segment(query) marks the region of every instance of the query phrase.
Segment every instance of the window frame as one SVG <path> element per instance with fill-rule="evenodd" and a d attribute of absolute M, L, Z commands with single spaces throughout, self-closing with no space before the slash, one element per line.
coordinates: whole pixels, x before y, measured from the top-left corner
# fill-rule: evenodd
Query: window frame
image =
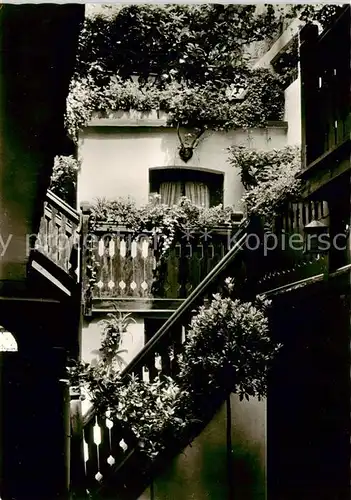
<path fill-rule="evenodd" d="M 224 193 L 224 172 L 220 171 L 200 168 L 182 167 L 151 167 L 149 170 L 149 193 L 159 193 L 161 183 L 168 182 L 181 182 L 183 196 L 185 193 L 185 182 L 197 182 L 206 184 L 208 186 L 210 195 L 210 207 L 216 206 L 223 203 Z"/>

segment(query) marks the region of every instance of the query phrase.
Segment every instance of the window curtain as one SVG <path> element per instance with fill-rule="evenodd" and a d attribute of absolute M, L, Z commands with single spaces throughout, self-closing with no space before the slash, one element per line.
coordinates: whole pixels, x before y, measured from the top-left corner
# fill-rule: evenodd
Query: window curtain
<path fill-rule="evenodd" d="M 185 182 L 185 196 L 191 200 L 196 206 L 200 207 L 209 208 L 210 204 L 210 195 L 209 188 L 206 184 L 197 182 Z"/>
<path fill-rule="evenodd" d="M 165 182 L 160 185 L 159 193 L 161 197 L 161 202 L 170 206 L 176 205 L 182 195 L 182 186 L 181 182 Z"/>

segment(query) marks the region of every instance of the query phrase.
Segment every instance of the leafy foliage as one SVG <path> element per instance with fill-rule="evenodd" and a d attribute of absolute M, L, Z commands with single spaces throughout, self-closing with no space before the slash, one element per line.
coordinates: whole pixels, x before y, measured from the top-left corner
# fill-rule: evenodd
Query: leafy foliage
<path fill-rule="evenodd" d="M 54 166 L 51 181 L 50 189 L 65 201 L 71 205 L 75 206 L 75 196 L 76 192 L 77 176 L 80 166 L 79 162 L 72 156 L 56 156 L 54 160 Z"/>
<path fill-rule="evenodd" d="M 229 149 L 229 161 L 232 166 L 240 169 L 241 179 L 246 191 L 243 197 L 243 201 L 246 206 L 249 215 L 263 215 L 268 220 L 276 215 L 280 206 L 288 200 L 295 198 L 299 195 L 300 181 L 296 179 L 296 175 L 299 171 L 301 167 L 299 148 L 293 147 L 286 147 L 280 150 L 262 151 L 253 150 L 243 146 L 234 146 Z"/>
<path fill-rule="evenodd" d="M 123 333 L 127 332 L 129 324 L 134 321 L 130 314 L 124 314 L 119 311 L 116 313 L 109 313 L 106 319 L 100 321 L 98 325 L 102 327 L 102 335 L 101 346 L 99 350 L 99 353 L 102 359 L 102 362 L 112 367 L 115 360 L 121 366 L 120 349 L 121 337 Z"/>
<path fill-rule="evenodd" d="M 165 5 L 126 5 L 114 11 L 109 10 L 106 16 L 102 11 L 97 15 L 87 18 L 80 38 L 76 78 L 92 76 L 98 85 L 105 86 L 106 78 L 119 74 L 124 80 L 133 74 L 138 74 L 142 85 L 151 73 L 156 77 L 157 87 L 171 80 L 201 85 L 210 83 L 220 87 L 235 82 L 242 69 L 245 71 L 244 47 L 252 42 L 272 37 L 278 29 L 280 19 L 275 12 L 274 6 L 270 5 L 258 11 L 255 5 L 220 4 L 186 5 L 169 4 Z"/>
<path fill-rule="evenodd" d="M 189 332 L 181 354 L 178 358 L 180 371 L 175 380 L 161 374 L 153 382 L 145 382 L 133 377 L 121 379 L 118 370 L 108 372 L 92 367 L 80 367 L 81 379 L 87 385 L 96 409 L 100 413 L 110 412 L 110 418 L 123 424 L 136 436 L 140 449 L 152 459 L 176 439 L 190 438 L 194 423 L 203 420 L 208 413 L 211 402 L 220 401 L 230 392 L 239 394 L 241 399 L 256 396 L 260 398 L 266 396 L 266 384 L 267 372 L 280 346 L 273 343 L 269 336 L 269 329 L 266 311 L 269 301 L 258 301 L 254 303 L 242 302 L 229 296 L 223 297 L 216 294 L 208 308 L 202 307 L 192 319 Z M 226 284 L 232 284 L 230 278 Z"/>
<path fill-rule="evenodd" d="M 323 29 L 327 29 L 332 23 L 336 18 L 340 14 L 347 4 L 328 4 L 323 3 L 319 4 L 300 4 L 292 5 L 290 15 L 290 17 L 298 17 L 302 21 L 307 23 L 319 22 Z"/>
<path fill-rule="evenodd" d="M 170 4 L 166 5 L 122 5 L 117 8 L 105 8 L 97 15 L 87 17 L 80 38 L 76 69 L 67 103 L 66 126 L 71 137 L 77 142 L 78 131 L 88 123 L 94 111 L 106 112 L 118 109 L 128 111 L 133 109 L 145 112 L 152 110 L 162 110 L 169 113 L 169 125 L 199 126 L 215 128 L 225 128 L 263 126 L 267 120 L 281 120 L 283 103 L 283 90 L 296 68 L 297 53 L 295 43 L 286 53 L 279 65 L 279 76 L 264 70 L 255 71 L 251 68 L 248 48 L 251 44 L 276 37 L 283 22 L 298 17 L 304 22 L 318 22 L 324 27 L 328 26 L 344 6 L 338 5 L 269 5 L 263 6 L 231 4 L 223 5 L 216 4 L 186 5 Z M 244 89 L 248 90 L 243 101 L 238 102 L 236 98 Z"/>
<path fill-rule="evenodd" d="M 226 129 L 242 127 L 263 127 L 268 120 L 277 120 L 282 119 L 284 101 L 282 79 L 267 69 L 247 71 L 240 84 L 241 90 L 247 86 L 247 90 L 244 100 L 239 100 L 235 97 L 237 90 L 233 83 L 231 89 L 227 87 L 219 89 L 209 83 L 188 85 L 173 81 L 161 88 L 149 85 L 140 88 L 138 83 L 130 81 L 125 81 L 119 76 L 113 76 L 106 83 L 105 87 L 101 88 L 96 85 L 91 77 L 87 77 L 80 80 L 73 80 L 67 101 L 66 126 L 71 137 L 77 142 L 79 130 L 85 127 L 95 111 L 106 115 L 111 111 L 121 110 L 126 111 L 134 110 L 147 113 L 153 110 L 166 112 L 168 116 L 168 125 L 172 126 L 180 124 L 187 127 L 196 127 L 218 129 Z"/>
<path fill-rule="evenodd" d="M 101 222 L 107 222 L 114 223 L 119 226 L 124 226 L 135 233 L 135 237 L 149 234 L 153 242 L 157 241 L 160 253 L 164 254 L 174 243 L 176 236 L 202 231 L 213 227 L 226 225 L 231 228 L 233 217 L 235 213 L 234 208 L 229 206 L 224 208 L 220 205 L 209 208 L 198 207 L 185 197 L 182 197 L 177 205 L 170 206 L 162 203 L 159 195 L 153 195 L 149 203 L 139 208 L 131 198 L 112 200 L 99 199 L 92 209 L 91 224 L 92 229 Z"/>

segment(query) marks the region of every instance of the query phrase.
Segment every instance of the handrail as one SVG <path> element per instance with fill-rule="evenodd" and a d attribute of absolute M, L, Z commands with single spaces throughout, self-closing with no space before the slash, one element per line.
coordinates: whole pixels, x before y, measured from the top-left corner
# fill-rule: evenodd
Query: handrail
<path fill-rule="evenodd" d="M 68 204 L 50 190 L 48 190 L 46 196 L 46 201 L 47 201 L 57 209 L 71 221 L 76 223 L 79 224 L 80 220 L 80 214 Z"/>
<path fill-rule="evenodd" d="M 239 227 L 240 234 L 240 238 L 236 241 L 234 245 L 213 269 L 209 273 L 203 280 L 184 301 L 177 310 L 173 313 L 126 367 L 121 372 L 120 379 L 123 380 L 135 370 L 136 366 L 146 358 L 155 346 L 168 332 L 176 324 L 183 314 L 190 312 L 196 300 L 208 290 L 214 279 L 230 265 L 241 249 L 248 235 L 247 230 L 249 223 L 249 219 L 244 219 Z M 87 412 L 84 418 L 84 426 L 93 418 L 95 411 L 93 407 Z"/>

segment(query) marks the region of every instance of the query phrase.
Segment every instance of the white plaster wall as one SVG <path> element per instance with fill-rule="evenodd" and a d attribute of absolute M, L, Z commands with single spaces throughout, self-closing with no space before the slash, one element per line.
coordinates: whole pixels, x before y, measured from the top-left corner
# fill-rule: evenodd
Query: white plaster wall
<path fill-rule="evenodd" d="M 130 196 L 139 204 L 147 203 L 149 194 L 149 168 L 154 167 L 167 167 L 178 166 L 199 167 L 216 170 L 224 173 L 224 205 L 234 205 L 238 210 L 243 190 L 237 170 L 229 165 L 227 148 L 232 145 L 246 145 L 253 148 L 266 150 L 284 147 L 286 143 L 286 128 L 278 126 L 264 129 L 253 129 L 248 131 L 240 129 L 227 132 L 206 131 L 191 160 L 186 164 L 179 158 L 178 151 L 179 141 L 175 129 L 164 127 L 135 127 L 115 126 L 103 127 L 95 126 L 86 128 L 81 137 L 79 153 L 82 161 L 82 165 L 78 180 L 78 203 L 104 197 L 109 199 Z"/>
<path fill-rule="evenodd" d="M 134 317 L 135 323 L 131 322 L 126 333 L 122 334 L 120 349 L 127 351 L 120 355 L 126 365 L 128 364 L 141 349 L 144 345 L 144 320 L 138 317 Z M 81 354 L 83 362 L 92 363 L 99 358 L 96 351 L 98 351 L 101 345 L 101 325 L 99 325 L 100 318 L 84 323 L 82 330 Z M 91 406 L 88 396 L 85 392 L 86 399 L 82 402 L 82 411 L 84 415 Z"/>
<path fill-rule="evenodd" d="M 301 91 L 300 87 L 301 83 L 299 76 L 285 91 L 285 109 L 284 120 L 288 122 L 287 143 L 289 145 L 301 145 Z"/>

